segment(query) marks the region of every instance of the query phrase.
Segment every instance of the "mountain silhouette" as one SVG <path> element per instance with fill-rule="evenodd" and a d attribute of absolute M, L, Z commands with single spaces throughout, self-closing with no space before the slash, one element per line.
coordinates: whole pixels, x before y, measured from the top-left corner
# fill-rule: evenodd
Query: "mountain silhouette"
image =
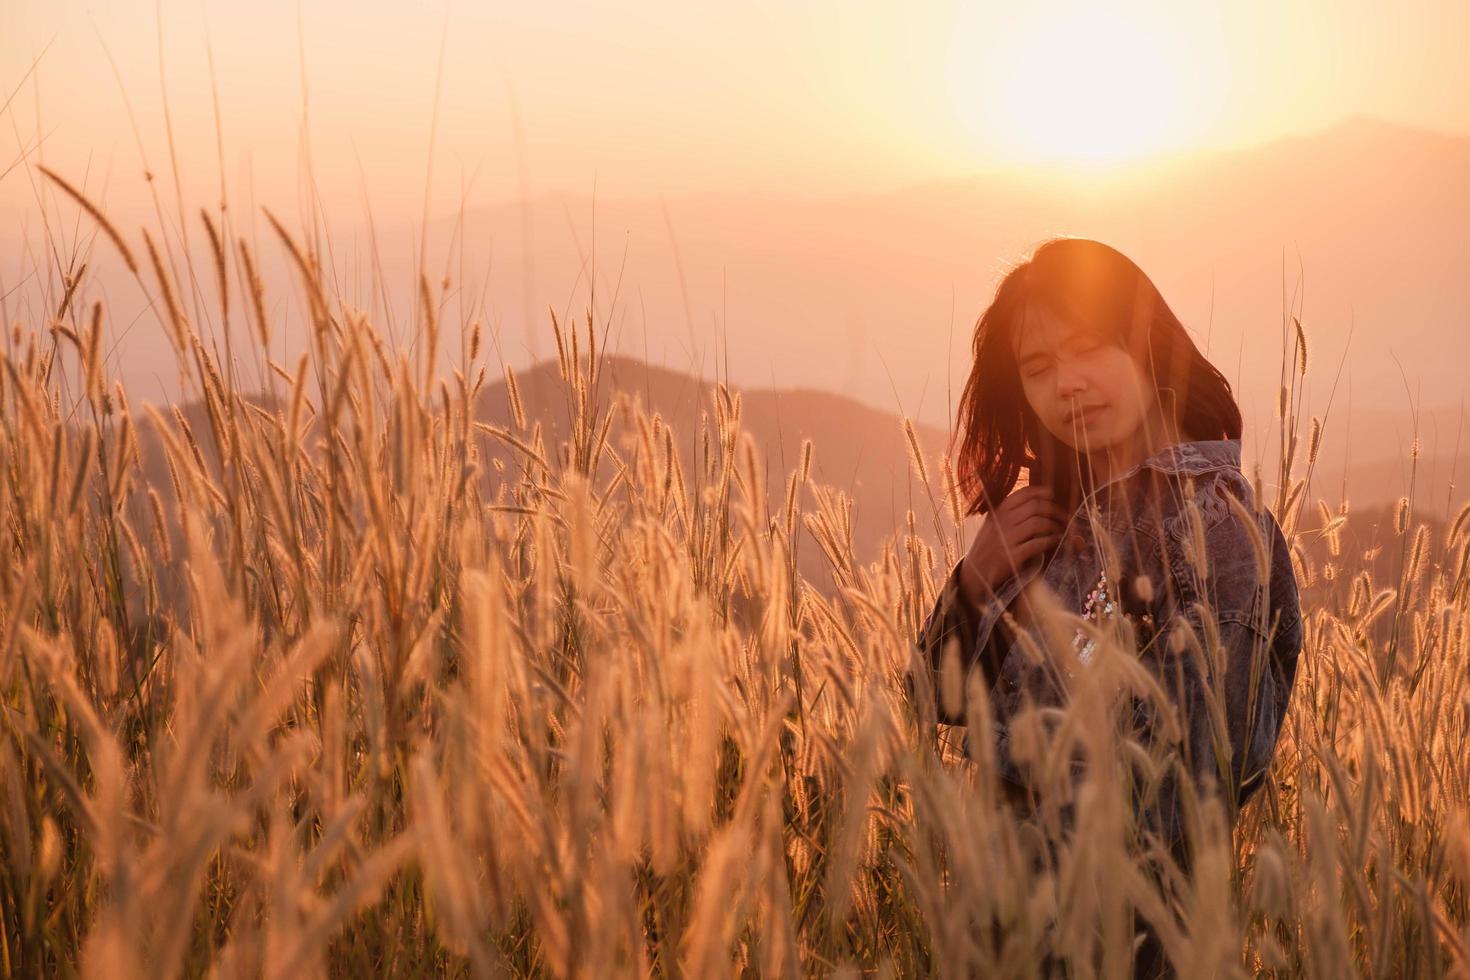
<path fill-rule="evenodd" d="M 811 481 L 841 491 L 851 502 L 852 545 L 859 562 L 877 560 L 882 539 L 904 529 L 907 509 L 913 509 L 919 534 L 933 547 L 940 547 L 933 506 L 921 482 L 912 473 L 908 446 L 901 418 L 847 397 L 813 389 L 735 388 L 741 399 L 741 430 L 752 438 L 767 479 L 765 490 L 773 513 L 783 508 L 787 476 L 798 468 L 803 440 L 812 439 Z M 692 482 L 704 427 L 715 441 L 715 381 L 667 369 L 626 356 L 608 355 L 597 400 L 600 413 L 610 411 L 617 391 L 629 393 L 651 416 L 656 412 L 673 431 L 686 482 Z M 543 361 L 515 375 L 528 430 L 540 422 L 547 447 L 566 437 L 570 420 L 566 386 L 554 361 Z M 944 508 L 940 463 L 948 434 L 934 427 L 916 423 L 915 432 L 941 512 Z M 486 383 L 477 408 L 482 419 L 506 427 L 514 422 L 506 382 Z M 828 580 L 827 560 L 805 532 L 798 547 L 798 568 L 814 583 Z M 513 452 L 486 446 L 514 473 Z M 810 493 L 803 489 L 804 507 L 817 506 Z M 485 487 L 493 495 L 493 481 Z"/>

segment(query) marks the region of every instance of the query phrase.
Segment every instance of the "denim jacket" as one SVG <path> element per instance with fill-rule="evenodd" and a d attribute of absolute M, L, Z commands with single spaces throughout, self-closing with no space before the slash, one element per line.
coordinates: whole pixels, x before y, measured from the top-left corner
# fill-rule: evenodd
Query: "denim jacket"
<path fill-rule="evenodd" d="M 1303 633 L 1296 576 L 1284 536 L 1270 511 L 1253 507 L 1254 493 L 1240 469 L 1240 439 L 1184 441 L 1162 449 L 1090 492 L 1070 517 L 1061 542 L 1043 568 L 1039 556 L 1026 563 L 977 608 L 959 590 L 959 563 L 955 564 L 921 630 L 919 645 L 931 668 L 940 722 L 964 725 L 966 715 L 946 713 L 941 685 L 942 656 L 953 638 L 967 683 L 970 671 L 981 670 L 988 689 L 1000 775 L 1020 787 L 1027 779 L 1010 752 L 1008 722 L 1025 704 L 1060 705 L 1070 679 L 1060 678 L 1056 660 L 1024 649 L 1014 631 L 1024 629 L 1044 652 L 1048 642 L 1041 626 L 1017 621 L 1013 602 L 1037 578 L 1049 586 L 1064 610 L 1096 622 L 1122 615 L 1132 623 L 1139 657 L 1180 711 L 1183 762 L 1197 785 L 1231 786 L 1237 805 L 1254 793 L 1270 764 L 1293 686 Z M 1222 690 L 1228 748 L 1216 743 L 1208 705 L 1211 690 Z M 1226 499 L 1234 496 L 1257 525 L 1265 552 L 1258 557 L 1246 519 Z M 1073 651 L 1083 667 L 1093 650 L 1090 640 L 1079 630 L 1072 638 Z M 1219 659 L 1212 662 L 1206 617 L 1218 631 Z M 1192 654 L 1181 629 L 1191 630 L 1205 657 Z M 1135 712 L 1135 723 L 1148 730 L 1149 712 Z M 1168 815 L 1173 834 L 1179 834 L 1177 813 Z M 1230 773 L 1220 771 L 1220 759 L 1229 759 Z M 1189 554 L 1202 551 L 1203 560 L 1190 561 Z"/>

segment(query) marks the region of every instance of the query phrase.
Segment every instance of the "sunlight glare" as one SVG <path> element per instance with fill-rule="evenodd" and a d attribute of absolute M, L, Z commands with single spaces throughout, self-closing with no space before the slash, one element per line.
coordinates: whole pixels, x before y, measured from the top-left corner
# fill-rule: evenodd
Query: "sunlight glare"
<path fill-rule="evenodd" d="M 1084 163 L 1109 162 L 1157 150 L 1168 140 L 1175 118 L 1180 80 L 1157 41 L 1135 25 L 1104 11 L 1086 11 L 1048 25 L 1023 38 L 1008 61 L 994 37 L 956 36 L 951 54 L 949 75 L 955 107 L 982 140 L 1004 144 L 1026 157 Z"/>

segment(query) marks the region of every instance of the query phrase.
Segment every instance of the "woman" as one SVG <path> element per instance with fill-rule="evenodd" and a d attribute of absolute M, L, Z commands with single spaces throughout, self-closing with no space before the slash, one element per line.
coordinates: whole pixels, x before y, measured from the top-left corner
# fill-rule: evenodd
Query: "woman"
<path fill-rule="evenodd" d="M 1283 533 L 1269 512 L 1255 507 L 1251 486 L 1240 470 L 1241 414 L 1225 378 L 1201 354 L 1149 278 L 1121 252 L 1093 240 L 1065 238 L 1047 241 L 1003 279 L 975 329 L 973 366 L 962 395 L 957 476 L 969 513 L 987 515 L 966 553 L 953 567 L 921 632 L 920 645 L 931 666 L 940 723 L 966 724 L 965 691 L 988 691 L 996 761 L 1014 800 L 1035 793 L 1034 750 L 1013 750 L 1013 723 L 1026 708 L 1065 705 L 1096 655 L 1099 635 L 1132 637 L 1136 655 L 1178 711 L 1178 759 L 1199 794 L 1218 793 L 1229 816 L 1263 783 L 1287 707 L 1302 639 L 1297 583 Z M 1180 865 L 1190 865 L 1177 782 L 1166 780 L 1138 817 L 1163 837 Z M 1038 585 L 1066 611 L 1092 623 L 1063 633 L 1065 650 L 1057 650 L 1056 616 L 1039 615 L 1032 600 Z M 1130 717 L 1145 742 L 1158 713 L 1139 705 Z M 1022 468 L 1028 470 L 1028 485 L 1015 490 Z"/>

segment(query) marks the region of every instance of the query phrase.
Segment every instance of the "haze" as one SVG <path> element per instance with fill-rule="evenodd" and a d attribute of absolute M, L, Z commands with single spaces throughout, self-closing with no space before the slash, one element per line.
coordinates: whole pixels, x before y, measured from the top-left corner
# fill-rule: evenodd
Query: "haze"
<path fill-rule="evenodd" d="M 40 161 L 83 185 L 125 232 L 167 215 L 174 238 L 202 247 L 196 211 L 227 201 L 237 234 L 261 235 L 261 204 L 336 241 L 344 294 L 385 318 L 412 322 L 420 243 L 455 312 L 486 321 L 505 361 L 521 367 L 550 355 L 548 306 L 571 316 L 593 303 L 618 349 L 682 371 L 768 386 L 824 388 L 946 428 L 968 365 L 969 330 L 1005 267 L 1049 234 L 1080 234 L 1107 240 L 1137 260 L 1240 392 L 1253 438 L 1271 427 L 1284 327 L 1297 314 L 1312 337 L 1311 409 L 1324 411 L 1340 358 L 1344 363 L 1336 400 L 1327 442 L 1338 451 L 1395 457 L 1407 446 L 1415 401 L 1429 452 L 1455 452 L 1470 314 L 1470 87 L 1470 6 L 1455 2 L 1392 8 L 1362 2 L 1074 5 L 944 4 L 860 7 L 836 3 L 492 5 L 271 3 L 10 3 L 0 10 L 0 89 L 7 95 L 0 200 L 11 219 L 0 238 L 6 321 L 27 320 L 25 280 L 59 282 L 56 263 L 37 248 L 46 224 L 60 240 L 90 243 L 92 230 L 25 165 Z M 145 322 L 112 352 L 130 386 L 168 396 L 162 332 Z M 113 270 L 96 270 L 114 308 L 141 314 L 150 299 Z M 386 281 L 374 289 L 369 212 Z"/>

